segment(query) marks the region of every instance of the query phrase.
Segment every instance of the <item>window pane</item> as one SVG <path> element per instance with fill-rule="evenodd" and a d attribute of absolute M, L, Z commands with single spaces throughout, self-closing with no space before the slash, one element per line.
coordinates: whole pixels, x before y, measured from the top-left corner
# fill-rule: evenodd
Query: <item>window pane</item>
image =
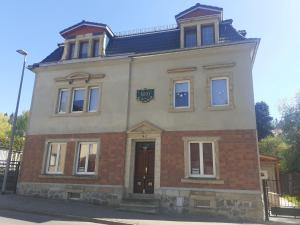
<path fill-rule="evenodd" d="M 81 42 L 80 45 L 79 58 L 87 58 L 88 56 L 88 42 Z"/>
<path fill-rule="evenodd" d="M 70 59 L 74 58 L 75 48 L 75 43 L 71 43 L 70 45 L 69 43 L 69 50 L 68 59 Z"/>
<path fill-rule="evenodd" d="M 67 108 L 67 100 L 68 102 L 69 91 L 67 90 L 60 90 L 59 103 L 59 107 L 58 112 L 66 112 Z"/>
<path fill-rule="evenodd" d="M 89 144 L 85 144 L 81 143 L 79 149 L 78 165 L 77 172 L 85 172 L 86 162 L 86 158 L 88 154 L 89 150 Z"/>
<path fill-rule="evenodd" d="M 88 161 L 88 165 L 87 172 L 95 172 L 96 157 L 97 149 L 97 144 L 90 144 L 90 148 Z"/>
<path fill-rule="evenodd" d="M 203 161 L 204 175 L 212 175 L 214 174 L 213 167 L 213 154 L 212 143 L 203 143 Z"/>
<path fill-rule="evenodd" d="M 89 111 L 97 111 L 98 107 L 99 99 L 99 88 L 92 88 L 90 89 L 89 100 Z"/>
<path fill-rule="evenodd" d="M 185 31 L 185 47 L 195 47 L 197 44 L 197 29 L 195 28 L 185 28 L 184 33 Z"/>
<path fill-rule="evenodd" d="M 208 26 L 202 26 L 201 30 L 202 34 L 202 45 L 207 45 L 214 44 L 214 26 L 212 25 Z"/>
<path fill-rule="evenodd" d="M 94 40 L 93 45 L 93 56 L 95 57 L 99 56 L 99 40 Z"/>
<path fill-rule="evenodd" d="M 64 167 L 65 163 L 66 144 L 62 143 L 60 145 L 60 155 L 58 161 L 57 173 L 58 172 L 63 172 Z"/>
<path fill-rule="evenodd" d="M 189 83 L 187 82 L 184 82 L 180 83 L 175 83 L 175 107 L 189 107 Z"/>
<path fill-rule="evenodd" d="M 193 175 L 198 174 L 199 176 L 200 172 L 200 161 L 199 148 L 199 144 L 197 143 L 190 143 L 190 156 L 191 174 Z"/>
<path fill-rule="evenodd" d="M 83 111 L 84 104 L 85 90 L 81 89 L 79 90 L 74 90 L 73 97 L 73 104 L 72 111 Z"/>
<path fill-rule="evenodd" d="M 56 172 L 57 159 L 58 155 L 58 144 L 54 143 L 51 143 L 49 146 L 49 152 L 50 150 L 49 156 L 48 167 L 47 172 L 53 173 Z"/>
<path fill-rule="evenodd" d="M 217 80 L 212 80 L 212 105 L 227 105 L 228 103 L 228 94 L 227 79 L 215 79 Z"/>

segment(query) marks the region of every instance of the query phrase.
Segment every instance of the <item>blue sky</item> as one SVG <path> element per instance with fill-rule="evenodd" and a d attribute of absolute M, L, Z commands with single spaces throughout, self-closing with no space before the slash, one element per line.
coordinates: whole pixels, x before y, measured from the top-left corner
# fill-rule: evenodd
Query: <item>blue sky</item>
<path fill-rule="evenodd" d="M 108 24 L 114 32 L 164 25 L 175 24 L 174 15 L 199 2 L 192 0 L 171 0 L 167 1 L 157 0 L 148 1 L 136 0 L 119 1 L 115 0 L 106 1 L 94 0 L 77 1 L 65 0 L 56 1 L 50 0 L 37 1 L 29 0 L 24 1 L 10 0 L 2 0 L 0 11 L 0 25 L 2 30 L 0 37 L 0 47 L 2 54 L 0 62 L 0 112 L 6 112 L 10 113 L 14 111 L 16 101 L 22 62 L 22 57 L 15 52 L 16 49 L 22 48 L 29 52 L 28 63 L 31 64 L 40 61 L 56 48 L 57 44 L 63 41 L 59 31 L 84 19 L 89 21 L 100 22 Z M 199 3 L 223 7 L 224 11 L 224 19 L 233 19 L 233 24 L 236 29 L 246 29 L 248 37 L 260 37 L 261 41 L 253 71 L 255 97 L 255 101 L 266 101 L 269 105 L 272 116 L 279 117 L 278 106 L 285 99 L 292 99 L 300 89 L 300 64 L 299 60 L 300 44 L 299 40 L 300 36 L 298 13 L 300 6 L 300 1 L 294 0 L 248 0 L 238 1 L 226 0 L 222 1 L 214 0 L 201 0 Z M 34 77 L 33 73 L 26 70 L 21 101 L 19 111 L 28 110 L 30 106 Z"/>

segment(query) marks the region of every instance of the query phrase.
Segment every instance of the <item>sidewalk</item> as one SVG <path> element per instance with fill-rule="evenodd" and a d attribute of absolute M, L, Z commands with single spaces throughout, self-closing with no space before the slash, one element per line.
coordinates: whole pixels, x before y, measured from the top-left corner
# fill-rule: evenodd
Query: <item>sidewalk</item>
<path fill-rule="evenodd" d="M 84 221 L 109 225 L 130 225 L 134 224 L 141 225 L 192 225 L 196 224 L 203 225 L 236 225 L 241 223 L 232 223 L 221 218 L 212 218 L 208 216 L 195 216 L 187 215 L 183 216 L 177 215 L 152 215 L 135 213 L 116 211 L 118 210 L 108 207 L 98 206 L 80 202 L 35 198 L 14 195 L 8 194 L 10 195 L 0 195 L 0 210 L 8 210 L 29 213 L 43 215 L 53 216 L 73 221 Z M 281 222 L 279 223 L 270 223 L 273 224 L 285 224 Z"/>

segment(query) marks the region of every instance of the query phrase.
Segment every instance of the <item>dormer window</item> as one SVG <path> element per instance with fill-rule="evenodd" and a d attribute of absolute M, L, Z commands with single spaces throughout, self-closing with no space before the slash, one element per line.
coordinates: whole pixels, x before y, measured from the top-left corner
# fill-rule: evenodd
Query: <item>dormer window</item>
<path fill-rule="evenodd" d="M 184 46 L 188 48 L 189 47 L 193 47 L 197 46 L 197 28 L 195 27 L 187 27 L 185 28 L 184 29 Z"/>
<path fill-rule="evenodd" d="M 214 25 L 212 24 L 208 24 L 210 25 L 202 25 L 201 28 L 201 44 L 204 45 L 211 45 L 215 43 L 215 36 Z"/>
<path fill-rule="evenodd" d="M 99 40 L 94 40 L 93 43 L 93 57 L 98 57 L 99 55 Z"/>
<path fill-rule="evenodd" d="M 74 56 L 75 50 L 75 43 L 70 43 L 69 46 L 69 50 L 68 59 L 72 59 L 76 57 Z"/>
<path fill-rule="evenodd" d="M 87 42 L 81 42 L 80 45 L 79 54 L 79 58 L 86 58 L 88 57 L 88 53 L 89 43 Z"/>

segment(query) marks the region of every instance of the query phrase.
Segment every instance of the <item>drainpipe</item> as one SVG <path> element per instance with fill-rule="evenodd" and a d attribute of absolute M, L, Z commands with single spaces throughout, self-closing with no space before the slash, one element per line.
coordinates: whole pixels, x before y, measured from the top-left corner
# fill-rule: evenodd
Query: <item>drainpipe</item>
<path fill-rule="evenodd" d="M 127 109 L 126 116 L 126 132 L 129 128 L 129 123 L 130 109 L 130 105 L 131 91 L 131 87 L 132 71 L 132 65 L 133 59 L 134 58 L 130 57 L 129 66 L 129 70 L 128 91 Z"/>

